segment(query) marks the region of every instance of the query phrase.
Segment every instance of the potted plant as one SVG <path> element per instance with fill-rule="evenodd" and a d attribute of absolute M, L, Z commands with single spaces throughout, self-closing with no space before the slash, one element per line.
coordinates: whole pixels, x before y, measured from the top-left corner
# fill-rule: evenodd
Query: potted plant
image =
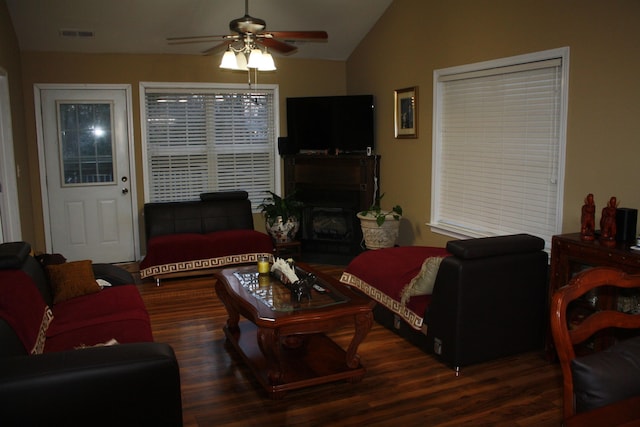
<path fill-rule="evenodd" d="M 380 202 L 384 195 L 376 197 L 375 201 L 369 209 L 360 212 L 356 215 L 360 220 L 363 235 L 366 247 L 369 249 L 377 249 L 391 247 L 394 245 L 399 233 L 399 226 L 402 215 L 402 209 L 400 205 L 393 206 L 391 210 L 382 210 Z"/>
<path fill-rule="evenodd" d="M 265 227 L 267 231 L 276 242 L 289 242 L 293 240 L 299 228 L 301 214 L 303 203 L 295 198 L 295 192 L 287 196 L 283 197 L 269 191 L 270 196 L 265 198 L 258 207 L 262 212 L 265 218 Z"/>

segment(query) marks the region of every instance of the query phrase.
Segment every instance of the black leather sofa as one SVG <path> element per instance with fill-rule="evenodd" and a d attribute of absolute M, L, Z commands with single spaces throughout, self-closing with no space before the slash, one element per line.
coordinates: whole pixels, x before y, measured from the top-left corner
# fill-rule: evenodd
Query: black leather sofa
<path fill-rule="evenodd" d="M 43 353 L 33 355 L 25 348 L 24 341 L 12 325 L 16 325 L 16 317 L 23 313 L 22 304 L 19 310 L 7 311 L 7 307 L 16 306 L 16 301 L 25 301 L 16 297 L 16 277 L 21 278 L 20 286 L 31 286 L 38 289 L 30 290 L 32 296 L 41 296 L 39 307 L 49 306 L 53 314 L 53 321 L 72 318 L 74 313 L 62 313 L 58 310 L 71 310 L 89 300 L 93 303 L 99 302 L 103 296 L 115 302 L 110 306 L 117 306 L 119 297 L 137 293 L 132 276 L 123 269 L 107 264 L 93 264 L 95 278 L 107 280 L 112 286 L 92 295 L 82 296 L 57 304 L 52 303 L 52 289 L 41 264 L 29 255 L 30 247 L 25 241 L 0 244 L 0 426 L 182 426 L 182 413 L 179 368 L 173 349 L 167 344 L 151 342 L 121 342 L 135 336 L 151 337 L 146 310 L 135 302 L 127 302 L 129 313 L 118 317 L 107 311 L 90 318 L 79 313 L 77 323 L 58 326 L 56 330 L 67 330 L 68 337 L 93 327 L 118 337 L 120 344 L 109 346 L 74 347 L 65 351 L 47 351 L 46 340 Z M 29 299 L 24 310 L 36 312 L 35 303 L 31 304 Z M 141 329 L 132 335 L 127 326 Z M 117 292 L 127 288 L 125 293 Z"/>
<path fill-rule="evenodd" d="M 373 310 L 376 321 L 458 370 L 464 366 L 536 349 L 543 350 L 547 328 L 548 255 L 544 250 L 544 240 L 530 235 L 514 235 L 451 241 L 443 248 L 417 247 L 399 247 L 365 252 L 356 257 L 343 273 L 342 282 L 359 288 L 380 303 Z M 432 293 L 410 298 L 424 301 L 420 312 L 412 313 L 398 302 L 401 290 L 418 272 L 423 261 L 430 256 L 444 257 L 438 268 Z"/>
<path fill-rule="evenodd" d="M 267 234 L 254 230 L 253 214 L 247 191 L 207 192 L 200 195 L 201 200 L 180 202 L 148 203 L 144 205 L 144 214 L 146 245 L 146 255 L 140 264 L 140 274 L 143 279 L 153 277 L 159 286 L 161 278 L 200 274 L 204 274 L 212 269 L 234 264 L 253 263 L 261 256 L 272 256 L 274 248 L 272 240 Z"/>

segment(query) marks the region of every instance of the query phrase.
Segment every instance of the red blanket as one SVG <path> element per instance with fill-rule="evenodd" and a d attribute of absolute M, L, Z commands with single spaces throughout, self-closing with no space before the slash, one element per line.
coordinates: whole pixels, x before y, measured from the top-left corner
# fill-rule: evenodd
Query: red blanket
<path fill-rule="evenodd" d="M 417 331 L 422 328 L 425 311 L 431 299 L 431 295 L 415 296 L 411 297 L 405 307 L 400 303 L 402 290 L 419 273 L 425 259 L 437 256 L 441 257 L 450 255 L 444 248 L 417 246 L 406 246 L 367 251 L 357 256 L 347 267 L 341 278 L 341 282 L 356 287 L 387 308 L 398 315 Z"/>
<path fill-rule="evenodd" d="M 52 314 L 32 280 L 23 270 L 2 270 L 0 278 L 0 317 L 9 324 L 23 344 L 27 353 L 34 354 L 41 353 L 45 341 L 45 335 L 52 319 Z"/>

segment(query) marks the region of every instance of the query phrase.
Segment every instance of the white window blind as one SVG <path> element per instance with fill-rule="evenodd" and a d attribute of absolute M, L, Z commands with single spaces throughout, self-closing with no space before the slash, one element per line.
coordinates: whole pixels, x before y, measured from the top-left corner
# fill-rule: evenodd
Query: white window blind
<path fill-rule="evenodd" d="M 198 199 L 201 192 L 215 191 L 246 190 L 254 208 L 263 200 L 267 191 L 275 191 L 275 96 L 273 90 L 257 90 L 224 89 L 195 91 L 158 89 L 145 89 L 145 139 L 149 201 L 177 201 Z"/>
<path fill-rule="evenodd" d="M 564 64 L 562 56 L 529 62 L 523 62 L 496 67 L 468 69 L 461 72 L 437 71 L 433 78 L 436 89 L 436 107 L 434 111 L 434 139 L 432 209 L 431 223 L 435 230 L 462 237 L 476 237 L 526 232 L 544 238 L 549 245 L 552 236 L 560 231 L 563 175 L 564 131 L 566 94 L 563 90 Z"/>

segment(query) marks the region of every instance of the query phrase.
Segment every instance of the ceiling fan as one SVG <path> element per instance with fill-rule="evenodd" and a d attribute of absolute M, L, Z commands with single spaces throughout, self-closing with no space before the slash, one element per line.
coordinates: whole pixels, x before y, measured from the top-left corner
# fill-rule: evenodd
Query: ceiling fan
<path fill-rule="evenodd" d="M 229 24 L 230 30 L 236 34 L 200 36 L 177 37 L 167 38 L 168 44 L 204 43 L 222 39 L 222 42 L 203 51 L 206 56 L 228 50 L 249 53 L 260 45 L 283 54 L 291 54 L 296 51 L 297 47 L 289 43 L 289 41 L 304 40 L 318 42 L 326 41 L 329 37 L 325 31 L 266 31 L 266 21 L 250 16 L 248 12 L 248 0 L 245 0 L 245 13 L 243 17 L 231 20 Z"/>

